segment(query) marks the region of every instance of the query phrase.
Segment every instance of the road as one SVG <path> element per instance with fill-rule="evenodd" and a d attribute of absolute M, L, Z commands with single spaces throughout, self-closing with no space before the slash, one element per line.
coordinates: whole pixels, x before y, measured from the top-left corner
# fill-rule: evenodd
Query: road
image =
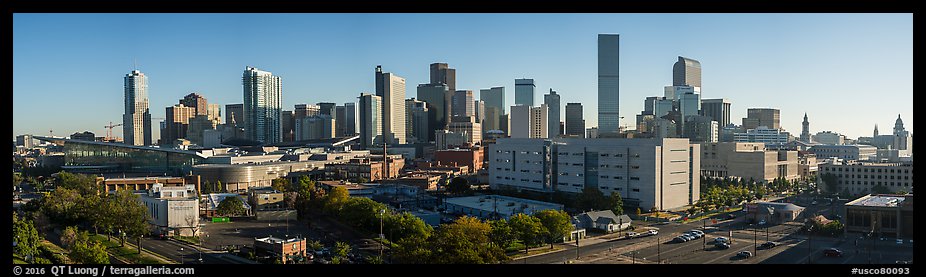
<path fill-rule="evenodd" d="M 199 258 L 202 257 L 202 263 L 207 264 L 228 264 L 239 263 L 226 257 L 230 254 L 204 249 L 205 251 L 201 252 L 196 247 L 192 247 L 188 244 L 182 242 L 171 240 L 162 240 L 149 238 L 145 238 L 142 243 L 142 247 L 152 252 L 154 252 L 169 259 L 186 264 L 200 264 Z"/>

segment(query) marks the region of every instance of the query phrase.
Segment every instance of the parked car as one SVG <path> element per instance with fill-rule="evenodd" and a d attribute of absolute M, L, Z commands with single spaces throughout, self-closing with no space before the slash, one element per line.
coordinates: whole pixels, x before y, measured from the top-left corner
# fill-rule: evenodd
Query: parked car
<path fill-rule="evenodd" d="M 723 250 L 731 248 L 730 247 L 730 245 L 726 243 L 719 243 L 715 244 L 715 247 L 719 249 L 723 249 Z"/>
<path fill-rule="evenodd" d="M 658 230 L 652 229 L 651 229 L 646 232 L 642 234 L 649 236 L 652 235 L 656 235 L 658 234 Z"/>
<path fill-rule="evenodd" d="M 775 247 L 778 246 L 778 243 L 770 241 L 768 242 L 766 242 L 760 245 L 760 248 L 765 249 L 770 249 Z"/>
<path fill-rule="evenodd" d="M 687 241 L 687 239 L 681 236 L 677 236 L 679 237 L 675 237 L 672 241 L 678 243 L 682 243 Z"/>
<path fill-rule="evenodd" d="M 627 232 L 625 235 L 626 238 L 633 238 L 638 236 L 639 235 L 635 232 Z"/>
<path fill-rule="evenodd" d="M 841 250 L 834 248 L 830 248 L 823 251 L 824 255 L 824 256 L 831 257 L 842 257 L 842 255 L 843 255 Z"/>
<path fill-rule="evenodd" d="M 725 237 L 718 237 L 716 238 L 715 238 L 714 242 L 718 244 L 724 244 L 729 243 L 729 239 L 728 239 Z"/>
<path fill-rule="evenodd" d="M 727 217 L 728 219 L 732 219 L 736 218 L 736 215 L 734 213 L 729 213 L 728 215 L 727 213 Z"/>
<path fill-rule="evenodd" d="M 741 251 L 737 253 L 737 257 L 745 258 L 749 258 L 753 256 L 753 254 L 749 251 Z"/>

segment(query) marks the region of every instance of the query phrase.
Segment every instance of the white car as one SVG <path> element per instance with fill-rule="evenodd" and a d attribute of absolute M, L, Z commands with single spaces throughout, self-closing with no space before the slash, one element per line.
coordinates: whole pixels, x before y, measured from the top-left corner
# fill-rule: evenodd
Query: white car
<path fill-rule="evenodd" d="M 651 235 L 656 235 L 658 234 L 658 230 L 651 229 L 644 233 L 644 234 Z"/>

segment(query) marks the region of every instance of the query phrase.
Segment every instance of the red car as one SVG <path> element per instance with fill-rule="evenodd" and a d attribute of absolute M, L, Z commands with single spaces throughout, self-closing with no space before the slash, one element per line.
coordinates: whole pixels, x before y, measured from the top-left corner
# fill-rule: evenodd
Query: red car
<path fill-rule="evenodd" d="M 823 251 L 824 255 L 828 257 L 842 257 L 843 255 L 842 251 L 839 250 L 835 248 L 830 248 Z"/>

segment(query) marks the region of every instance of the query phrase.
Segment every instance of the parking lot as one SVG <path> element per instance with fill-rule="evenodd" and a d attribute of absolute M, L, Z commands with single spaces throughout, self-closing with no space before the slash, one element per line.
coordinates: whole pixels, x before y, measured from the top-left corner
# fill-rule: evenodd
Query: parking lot
<path fill-rule="evenodd" d="M 204 239 L 203 246 L 214 250 L 221 250 L 225 248 L 238 248 L 244 246 L 252 246 L 255 238 L 271 236 L 283 238 L 290 237 L 316 238 L 320 237 L 318 233 L 311 230 L 306 223 L 298 221 L 278 222 L 257 221 L 249 218 L 233 218 L 231 222 L 219 223 L 205 222 L 202 230 Z"/>

